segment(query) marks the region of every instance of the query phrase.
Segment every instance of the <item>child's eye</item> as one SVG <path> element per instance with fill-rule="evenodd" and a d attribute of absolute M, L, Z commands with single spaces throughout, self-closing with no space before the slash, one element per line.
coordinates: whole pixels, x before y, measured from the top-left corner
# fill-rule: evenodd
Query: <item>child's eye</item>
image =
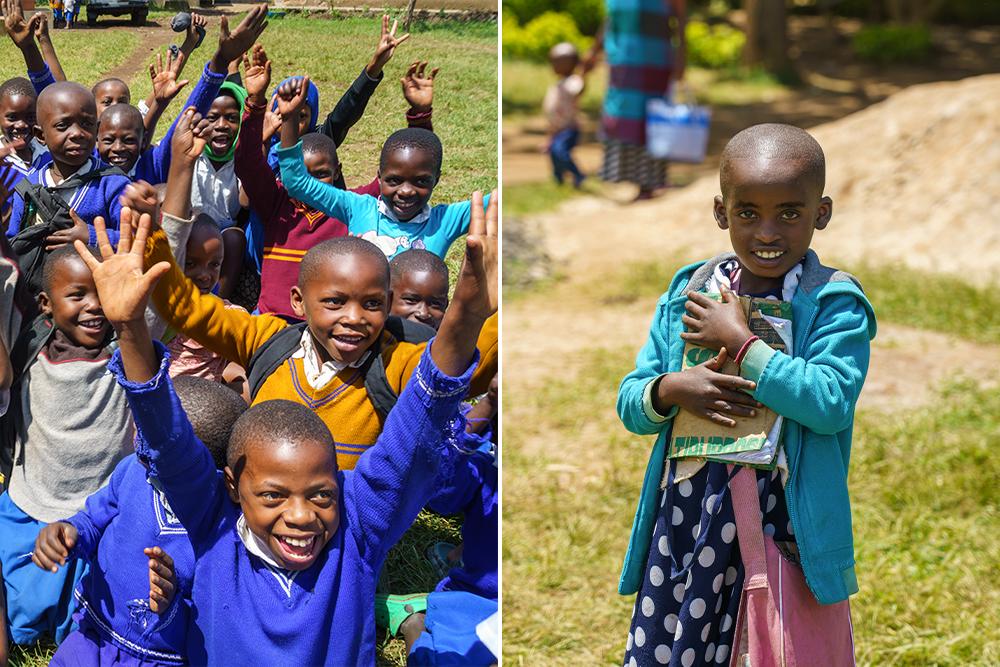
<path fill-rule="evenodd" d="M 737 213 L 737 216 L 742 219 L 748 220 L 756 218 L 756 212 L 749 210 L 742 210 Z"/>
<path fill-rule="evenodd" d="M 800 213 L 795 210 L 786 210 L 781 213 L 781 217 L 786 220 L 794 220 L 800 218 Z"/>
<path fill-rule="evenodd" d="M 414 296 L 403 296 L 403 302 L 411 305 L 415 305 L 419 303 L 420 299 Z"/>
<path fill-rule="evenodd" d="M 344 304 L 345 300 L 340 297 L 329 297 L 322 300 L 323 304 L 339 306 Z"/>
<path fill-rule="evenodd" d="M 377 299 L 367 300 L 364 305 L 366 309 L 371 310 L 377 310 L 381 309 L 382 305 L 382 300 Z"/>
<path fill-rule="evenodd" d="M 333 492 L 328 490 L 317 491 L 313 496 L 313 498 L 323 501 L 327 501 L 327 502 L 333 498 Z"/>
<path fill-rule="evenodd" d="M 281 497 L 277 492 L 269 491 L 265 491 L 258 494 L 260 498 L 269 501 L 275 501 L 280 499 Z"/>

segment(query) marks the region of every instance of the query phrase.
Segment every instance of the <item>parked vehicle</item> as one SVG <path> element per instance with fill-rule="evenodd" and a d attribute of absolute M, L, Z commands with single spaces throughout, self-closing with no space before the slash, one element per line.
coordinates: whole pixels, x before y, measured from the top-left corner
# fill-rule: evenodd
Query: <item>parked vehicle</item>
<path fill-rule="evenodd" d="M 131 24 L 136 25 L 144 25 L 147 19 L 149 11 L 149 5 L 148 0 L 88 0 L 86 6 L 86 16 L 87 24 L 92 26 L 96 24 L 100 15 L 108 15 L 116 17 L 131 15 Z"/>

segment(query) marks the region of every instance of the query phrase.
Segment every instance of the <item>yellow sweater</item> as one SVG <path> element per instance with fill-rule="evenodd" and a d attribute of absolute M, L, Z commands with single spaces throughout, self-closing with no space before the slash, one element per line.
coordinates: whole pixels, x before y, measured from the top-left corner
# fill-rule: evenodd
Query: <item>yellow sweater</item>
<path fill-rule="evenodd" d="M 270 338 L 288 325 L 284 320 L 269 314 L 253 315 L 241 310 L 227 309 L 219 297 L 202 294 L 175 263 L 164 232 L 158 230 L 148 241 L 145 260 L 147 268 L 160 261 L 168 261 L 172 268 L 159 282 L 153 293 L 154 305 L 170 326 L 224 357 L 247 367 L 256 350 Z M 353 469 L 359 456 L 374 444 L 382 430 L 383 422 L 369 399 L 360 370 L 348 367 L 321 389 L 315 390 L 306 382 L 302 359 L 289 358 L 262 383 L 253 403 L 274 399 L 286 399 L 304 404 L 321 417 L 333 436 L 340 469 Z M 397 341 L 388 331 L 382 331 L 380 344 L 388 382 L 398 396 L 409 380 L 426 345 Z M 477 343 L 480 354 L 480 363 L 472 379 L 470 394 L 475 395 L 486 391 L 498 365 L 498 318 L 495 314 L 485 323 Z"/>

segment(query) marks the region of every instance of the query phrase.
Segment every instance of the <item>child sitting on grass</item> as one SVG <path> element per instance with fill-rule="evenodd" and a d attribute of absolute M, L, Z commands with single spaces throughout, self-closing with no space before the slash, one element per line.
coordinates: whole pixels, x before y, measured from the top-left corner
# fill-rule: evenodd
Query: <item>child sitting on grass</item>
<path fill-rule="evenodd" d="M 283 183 L 292 197 L 343 221 L 352 234 L 372 241 L 390 258 L 411 247 L 426 249 L 443 258 L 453 241 L 466 232 L 469 220 L 469 201 L 430 207 L 428 202 L 440 177 L 442 158 L 441 142 L 434 133 L 420 128 L 409 128 L 393 133 L 382 146 L 379 171 L 380 195 L 377 199 L 345 191 L 311 177 L 304 166 L 296 118 L 306 99 L 309 79 L 287 82 L 278 88 L 278 106 L 282 117 L 281 148 L 278 152 Z"/>
<path fill-rule="evenodd" d="M 673 419 L 681 407 L 726 429 L 764 405 L 785 418 L 776 470 L 737 469 L 755 476 L 764 536 L 785 544 L 785 552 L 796 555 L 809 587 L 820 605 L 842 604 L 842 624 L 826 631 L 850 641 L 847 597 L 857 591 L 847 477 L 854 409 L 867 372 L 875 321 L 872 308 L 854 277 L 822 265 L 810 245 L 814 231 L 825 229 L 832 215 L 832 200 L 824 195 L 825 159 L 819 144 L 804 130 L 783 124 L 754 125 L 733 137 L 723 151 L 720 169 L 721 196 L 715 196 L 714 215 L 719 228 L 727 230 L 734 251 L 681 269 L 658 304 L 647 342 L 637 357 L 636 368 L 623 379 L 618 396 L 618 413 L 627 429 L 638 434 L 659 434 L 649 461 L 619 587 L 621 594 L 638 593 L 626 647 L 625 664 L 688 663 L 705 660 L 723 664 L 739 649 L 738 612 L 744 580 L 732 499 L 733 475 L 725 464 L 697 459 L 664 459 Z M 751 333 L 737 294 L 790 300 L 793 314 L 788 352 L 776 351 Z M 682 371 L 683 349 L 687 341 L 719 352 L 715 358 Z M 735 359 L 740 375 L 719 372 L 727 358 Z M 707 298 L 705 291 L 722 293 L 722 303 Z"/>
<path fill-rule="evenodd" d="M 144 447 L 149 446 L 151 468 L 198 553 L 192 595 L 203 646 L 191 646 L 188 657 L 194 664 L 374 664 L 374 602 L 376 578 L 387 553 L 432 494 L 439 460 L 463 428 L 458 407 L 476 364 L 476 343 L 481 327 L 497 310 L 496 203 L 483 216 L 481 195 L 474 195 L 476 213 L 454 299 L 438 334 L 425 351 L 415 371 L 418 380 L 407 384 L 375 445 L 363 455 L 354 471 L 338 471 L 336 452 L 325 424 L 303 405 L 287 401 L 267 401 L 251 408 L 238 420 L 229 443 L 224 483 L 219 479 L 207 450 L 195 437 L 175 397 L 166 370 L 169 360 L 146 332 L 142 313 L 156 277 L 168 268 L 159 263 L 143 274 L 142 251 L 113 255 L 105 243 L 102 261 L 95 260 L 78 244 L 94 274 L 122 345 L 112 369 L 127 393 Z"/>
<path fill-rule="evenodd" d="M 54 571 L 78 558 L 91 564 L 76 593 L 81 608 L 75 618 L 80 627 L 67 637 L 51 660 L 54 665 L 186 662 L 189 623 L 192 614 L 190 594 L 195 567 L 195 553 L 183 525 L 174 513 L 159 480 L 149 474 L 148 444 L 138 439 L 136 453 L 119 462 L 107 485 L 89 497 L 83 511 L 43 528 L 36 539 L 33 561 L 45 571 Z M 183 376 L 174 381 L 178 397 L 191 422 L 195 437 L 205 445 L 217 470 L 225 468 L 226 448 L 235 422 L 248 406 L 235 392 L 207 379 Z M 172 603 L 160 598 L 159 590 L 169 585 L 178 591 Z M 139 556 L 145 551 L 156 571 L 151 583 L 145 560 Z M 145 599 L 152 582 L 154 586 L 153 605 Z M 164 576 L 163 569 L 169 563 L 173 577 Z"/>
<path fill-rule="evenodd" d="M 390 314 L 438 329 L 448 306 L 449 298 L 449 274 L 447 266 L 441 258 L 426 250 L 418 249 L 410 249 L 396 255 L 390 262 L 390 288 L 392 295 Z"/>

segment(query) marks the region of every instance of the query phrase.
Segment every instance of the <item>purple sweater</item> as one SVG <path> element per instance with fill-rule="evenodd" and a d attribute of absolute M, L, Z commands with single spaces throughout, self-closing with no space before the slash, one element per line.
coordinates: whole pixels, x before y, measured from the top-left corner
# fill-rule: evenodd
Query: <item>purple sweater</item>
<path fill-rule="evenodd" d="M 432 340 L 390 415 L 376 444 L 363 455 L 354 470 L 338 472 L 340 527 L 310 568 L 297 573 L 271 567 L 247 551 L 235 528 L 242 511 L 230 501 L 207 449 L 196 439 L 173 388 L 164 363 L 155 377 L 145 384 L 133 384 L 125 378 L 118 353 L 109 365 L 125 389 L 143 447 L 148 449 L 152 473 L 159 478 L 171 506 L 188 532 L 197 558 L 192 595 L 195 627 L 189 633 L 188 659 L 194 664 L 374 665 L 375 651 L 374 597 L 376 581 L 388 550 L 403 534 L 432 495 L 441 452 L 461 439 L 464 427 L 459 408 L 476 362 L 459 378 L 441 374 L 430 357 Z"/>

